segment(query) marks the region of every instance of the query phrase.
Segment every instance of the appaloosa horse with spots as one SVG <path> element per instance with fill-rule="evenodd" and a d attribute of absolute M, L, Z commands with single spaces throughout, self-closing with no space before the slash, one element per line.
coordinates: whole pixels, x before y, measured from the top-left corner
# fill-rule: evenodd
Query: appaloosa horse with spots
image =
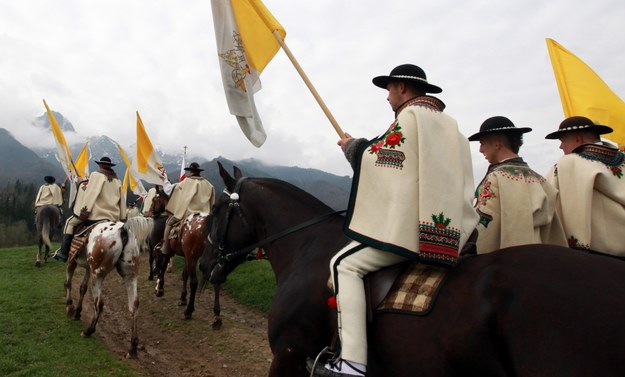
<path fill-rule="evenodd" d="M 75 256 L 68 261 L 65 284 L 66 294 L 66 308 L 68 315 L 78 320 L 81 316 L 83 300 L 91 278 L 91 292 L 93 297 L 94 315 L 89 326 L 82 331 L 81 335 L 87 337 L 95 332 L 97 323 L 104 306 L 104 300 L 102 296 L 102 285 L 105 277 L 115 268 L 124 281 L 128 297 L 128 307 L 131 319 L 131 325 L 130 348 L 127 356 L 133 358 L 137 356 L 138 336 L 137 319 L 139 304 L 139 298 L 137 294 L 137 281 L 139 269 L 140 248 L 132 228 L 137 226 L 137 222 L 129 219 L 126 223 L 107 221 L 97 223 L 90 232 L 87 243 L 77 251 Z M 73 274 L 78 264 L 87 270 L 80 287 L 80 294 L 77 306 L 74 307 L 71 294 Z"/>
<path fill-rule="evenodd" d="M 561 247 L 542 245 L 524 245 L 464 259 L 449 272 L 432 309 L 427 315 L 419 316 L 393 311 L 375 312 L 368 328 L 368 377 L 437 376 L 442 377 L 479 376 L 552 377 L 625 376 L 625 326 L 621 323 L 625 317 L 625 262 Z M 272 377 L 309 377 L 305 367 L 307 358 L 313 358 L 325 347 L 331 345 L 336 325 L 336 312 L 326 304 L 333 293 L 327 287 L 331 257 L 348 241 L 342 232 L 343 218 L 311 195 L 285 182 L 267 178 L 241 178 L 237 170 L 232 178 L 220 164 L 218 169 L 227 189 L 216 200 L 210 237 L 214 244 L 206 249 L 199 267 L 212 283 L 223 283 L 228 273 L 245 261 L 251 246 L 262 245 L 275 274 L 276 288 L 268 317 L 268 336 L 273 355 L 268 375 Z"/>
<path fill-rule="evenodd" d="M 47 262 L 51 248 L 52 248 L 51 241 L 54 230 L 57 228 L 61 221 L 61 211 L 56 205 L 44 205 L 37 208 L 35 220 L 38 242 L 38 250 L 35 265 L 40 268 L 42 253 L 42 248 L 45 244 L 45 251 L 43 255 L 44 262 Z"/>

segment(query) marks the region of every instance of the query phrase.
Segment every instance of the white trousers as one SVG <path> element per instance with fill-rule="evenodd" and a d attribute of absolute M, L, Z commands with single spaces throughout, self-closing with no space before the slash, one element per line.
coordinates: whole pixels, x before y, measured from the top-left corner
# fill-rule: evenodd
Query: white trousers
<path fill-rule="evenodd" d="M 363 278 L 367 274 L 378 270 L 382 268 L 406 261 L 407 259 L 396 254 L 365 246 L 356 241 L 352 241 L 342 249 L 332 258 L 330 266 L 332 279 L 336 296 L 338 315 L 338 327 L 341 344 L 341 359 L 367 365 L 367 345 L 366 302 Z"/>

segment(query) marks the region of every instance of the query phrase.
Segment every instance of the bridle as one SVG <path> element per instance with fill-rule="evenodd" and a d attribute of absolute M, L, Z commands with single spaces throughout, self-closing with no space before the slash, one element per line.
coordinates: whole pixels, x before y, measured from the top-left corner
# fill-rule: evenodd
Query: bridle
<path fill-rule="evenodd" d="M 218 245 L 217 264 L 223 268 L 226 263 L 238 257 L 250 254 L 254 250 L 266 244 L 270 243 L 290 234 L 327 220 L 335 215 L 344 213 L 346 210 L 338 211 L 334 211 L 314 218 L 298 225 L 286 229 L 257 242 L 253 244 L 232 252 L 227 252 L 225 247 L 226 243 L 226 236 L 230 225 L 230 221 L 234 212 L 244 223 L 250 230 L 251 228 L 241 209 L 240 198 L 240 193 L 242 184 L 248 177 L 242 177 L 236 183 L 232 193 L 225 188 L 223 192 L 229 197 L 229 201 L 225 219 L 225 225 L 218 237 Z M 209 235 L 209 242 L 213 243 Z"/>

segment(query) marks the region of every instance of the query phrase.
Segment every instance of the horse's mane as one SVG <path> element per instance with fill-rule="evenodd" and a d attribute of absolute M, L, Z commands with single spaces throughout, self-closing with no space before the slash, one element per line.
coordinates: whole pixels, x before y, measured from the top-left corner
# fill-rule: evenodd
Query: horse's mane
<path fill-rule="evenodd" d="M 306 206 L 317 209 L 323 212 L 328 212 L 333 210 L 333 209 L 313 195 L 302 189 L 288 182 L 274 178 L 250 178 L 262 185 L 269 186 L 281 192 L 281 196 L 293 198 L 296 201 Z"/>

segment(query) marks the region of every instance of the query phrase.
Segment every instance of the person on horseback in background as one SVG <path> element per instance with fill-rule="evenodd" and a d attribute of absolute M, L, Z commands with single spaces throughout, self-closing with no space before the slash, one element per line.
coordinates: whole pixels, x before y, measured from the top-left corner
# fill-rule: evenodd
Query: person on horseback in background
<path fill-rule="evenodd" d="M 45 183 L 39 188 L 35 201 L 35 217 L 36 219 L 39 207 L 46 205 L 52 205 L 57 206 L 61 215 L 63 214 L 62 208 L 63 202 L 63 197 L 62 192 L 60 186 L 55 183 L 56 181 L 55 177 L 51 176 L 45 176 L 44 179 Z"/>
<path fill-rule="evenodd" d="M 428 82 L 424 71 L 416 65 L 404 64 L 393 69 L 389 76 L 378 76 L 373 79 L 373 84 L 388 91 L 387 99 L 395 115 L 395 120 L 382 135 L 371 140 L 353 138 L 348 134 L 337 142 L 355 171 L 343 232 L 353 240 L 331 259 L 330 271 L 337 303 L 339 336 L 341 344 L 340 354 L 325 365 L 315 365 L 314 374 L 318 376 L 365 376 L 367 360 L 367 335 L 365 293 L 363 277 L 373 271 L 408 260 L 448 267 L 454 266 L 463 247 L 469 246 L 477 235 L 475 231 L 479 218 L 472 205 L 473 191 L 473 179 L 469 141 L 459 132 L 456 120 L 443 113 L 444 102 L 425 93 L 440 93 L 442 89 Z M 306 368 L 313 369 L 310 358 Z"/>
<path fill-rule="evenodd" d="M 485 176 L 475 191 L 475 208 L 480 217 L 478 228 L 477 253 L 482 254 L 512 246 L 539 243 L 567 246 L 566 239 L 556 208 L 557 190 L 540 175 L 530 168 L 518 154 L 519 150 L 523 143 L 523 134 L 532 131 L 527 127 L 518 128 L 507 118 L 500 115 L 486 119 L 482 124 L 479 132 L 469 137 L 469 141 L 480 141 L 480 151 L 490 164 Z"/>
<path fill-rule="evenodd" d="M 153 199 L 155 196 L 157 192 L 157 187 L 161 187 L 157 185 L 156 187 L 153 187 L 149 189 L 147 194 L 143 201 L 141 211 L 142 215 L 147 217 L 152 215 L 150 212 L 152 204 Z"/>
<path fill-rule="evenodd" d="M 569 245 L 573 248 L 608 254 L 619 257 L 625 257 L 625 248 L 621 237 L 625 232 L 625 179 L 623 175 L 625 168 L 625 154 L 612 144 L 601 140 L 600 135 L 610 133 L 614 130 L 609 126 L 595 124 L 589 117 L 573 116 L 562 121 L 558 130 L 547 135 L 545 139 L 559 139 L 564 154 L 550 170 L 545 178 L 559 190 L 557 207 Z"/>
<path fill-rule="evenodd" d="M 189 166 L 183 169 L 189 173 L 184 180 L 174 185 L 168 202 L 166 207 L 166 211 L 171 214 L 166 223 L 163 238 L 161 253 L 165 255 L 169 254 L 169 244 L 168 240 L 172 227 L 187 216 L 200 213 L 205 214 L 210 214 L 215 201 L 215 193 L 213 185 L 199 174 L 203 171 L 197 162 L 192 162 Z"/>
<path fill-rule="evenodd" d="M 112 168 L 114 165 L 109 157 L 103 157 L 98 161 L 94 161 L 99 165 L 99 170 L 91 173 L 88 179 L 79 183 L 78 192 L 74 203 L 72 207 L 73 214 L 66 220 L 61 247 L 53 256 L 56 259 L 65 262 L 67 261 L 70 248 L 74 235 L 74 231 L 75 227 L 87 221 L 92 222 L 103 220 L 118 221 L 124 221 L 126 218 L 126 205 L 123 199 L 121 182 Z"/>

